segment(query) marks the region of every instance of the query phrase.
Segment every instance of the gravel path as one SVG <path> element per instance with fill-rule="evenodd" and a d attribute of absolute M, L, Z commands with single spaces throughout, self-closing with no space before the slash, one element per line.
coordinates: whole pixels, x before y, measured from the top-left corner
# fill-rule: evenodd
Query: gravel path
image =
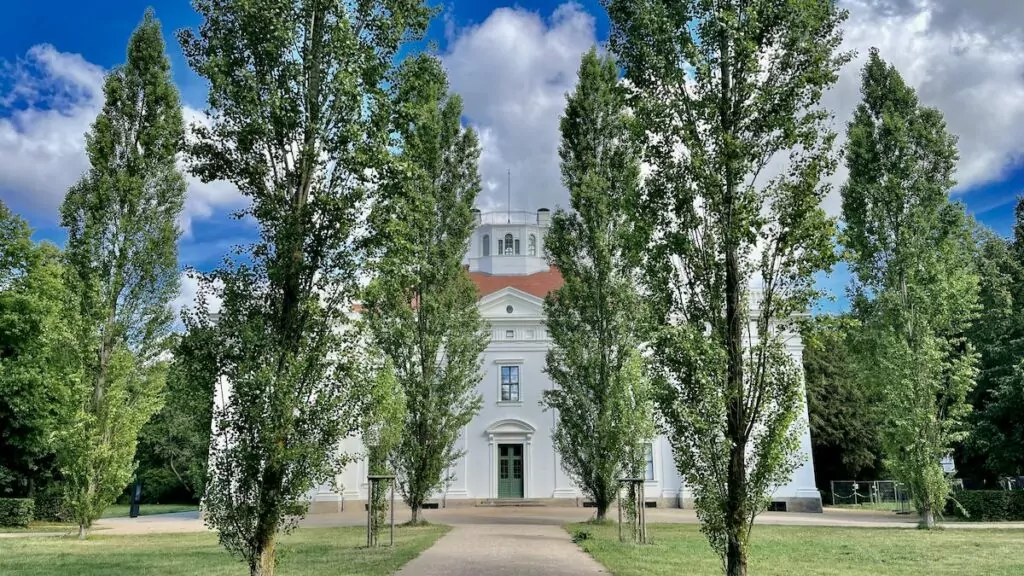
<path fill-rule="evenodd" d="M 458 525 L 422 554 L 407 564 L 398 572 L 397 576 L 570 576 L 596 574 L 607 574 L 603 567 L 574 544 L 565 530 L 557 526 L 513 524 Z"/>

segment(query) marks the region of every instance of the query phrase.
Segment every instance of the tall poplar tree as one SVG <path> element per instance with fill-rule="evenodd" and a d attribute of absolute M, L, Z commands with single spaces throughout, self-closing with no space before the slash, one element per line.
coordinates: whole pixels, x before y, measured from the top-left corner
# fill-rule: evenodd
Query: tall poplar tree
<path fill-rule="evenodd" d="M 476 388 L 481 378 L 481 356 L 490 336 L 476 306 L 477 290 L 461 262 L 473 228 L 471 209 L 481 188 L 478 170 L 479 147 L 473 130 L 461 126 L 462 104 L 460 97 L 449 94 L 446 74 L 437 58 L 423 54 L 407 59 L 401 66 L 394 93 L 395 110 L 396 156 L 370 218 L 377 241 L 376 276 L 366 291 L 365 312 L 374 345 L 388 357 L 405 398 L 403 435 L 390 460 L 401 494 L 412 511 L 412 524 L 419 523 L 422 504 L 444 485 L 451 467 L 463 453 L 455 449 L 456 439 L 482 406 Z"/>
<path fill-rule="evenodd" d="M 358 247 L 367 195 L 388 163 L 389 108 L 386 88 L 396 55 L 404 40 L 421 37 L 430 13 L 420 0 L 263 0 L 194 0 L 193 5 L 204 20 L 197 31 L 183 30 L 178 36 L 191 67 L 209 82 L 208 126 L 194 127 L 195 144 L 189 148 L 193 171 L 205 180 L 229 180 L 251 202 L 244 214 L 253 217 L 260 237 L 208 277 L 207 290 L 219 285 L 223 301 L 214 332 L 218 348 L 217 375 L 224 401 L 214 406 L 211 465 L 204 498 L 207 524 L 218 530 L 221 544 L 246 561 L 253 576 L 274 574 L 277 534 L 291 528 L 308 507 L 308 491 L 334 478 L 345 456 L 338 453 L 339 440 L 359 429 L 363 383 L 357 334 L 348 320 L 362 266 Z"/>
<path fill-rule="evenodd" d="M 661 413 L 682 474 L 693 492 L 702 528 L 730 576 L 746 574 L 748 541 L 755 516 L 767 506 L 773 488 L 789 480 L 797 463 L 798 419 L 803 420 L 801 370 L 786 350 L 793 314 L 807 309 L 816 295 L 812 275 L 834 263 L 834 223 L 819 207 L 836 160 L 827 113 L 819 107 L 822 92 L 834 83 L 846 56 L 837 52 L 845 13 L 831 0 L 605 0 L 611 19 L 610 49 L 617 55 L 631 89 L 630 105 L 648 141 L 644 159 L 649 167 L 636 221 L 652 223 L 647 249 L 649 298 L 662 329 L 650 340 Z"/>
<path fill-rule="evenodd" d="M 182 142 L 184 128 L 178 92 L 173 83 L 159 23 L 149 9 L 129 41 L 126 63 L 109 73 L 104 84 L 104 106 L 86 137 L 90 169 L 69 191 L 60 209 L 62 225 L 68 229 L 66 282 L 77 309 L 77 347 L 79 374 L 75 415 L 59 433 L 58 457 L 67 493 L 66 504 L 82 538 L 95 519 L 120 494 L 132 476 L 139 430 L 160 407 L 166 367 L 159 357 L 166 351 L 173 317 L 168 303 L 178 294 L 177 227 L 176 220 L 183 207 L 186 183 L 175 162 Z"/>
<path fill-rule="evenodd" d="M 849 124 L 846 162 L 851 174 L 842 189 L 842 216 L 846 223 L 842 241 L 853 278 L 851 286 L 854 313 L 861 319 L 862 373 L 884 400 L 886 418 L 879 430 L 887 468 L 906 485 L 924 526 L 931 528 L 950 494 L 950 483 L 939 463 L 964 436 L 964 421 L 971 409 L 965 398 L 975 384 L 977 356 L 965 338 L 978 302 L 978 279 L 973 261 L 974 247 L 970 224 L 962 205 L 949 201 L 957 159 L 956 138 L 948 133 L 940 111 L 920 105 L 913 89 L 907 86 L 895 68 L 885 63 L 874 48 L 862 73 L 862 100 Z"/>
<path fill-rule="evenodd" d="M 594 48 L 583 56 L 576 91 L 569 95 L 561 125 L 562 139 L 560 152 L 563 183 L 569 191 L 572 211 L 557 210 L 544 240 L 549 261 L 560 270 L 565 283 L 545 298 L 546 325 L 553 342 L 546 359 L 546 370 L 557 387 L 543 393 L 544 404 L 558 412 L 553 439 L 565 471 L 596 504 L 598 520 L 603 520 L 618 491 L 618 477 L 638 474 L 643 458 L 643 443 L 654 435 L 653 406 L 639 348 L 644 339 L 644 304 L 636 288 L 640 276 L 630 213 L 635 210 L 640 172 L 639 149 L 613 57 L 599 57 Z"/>

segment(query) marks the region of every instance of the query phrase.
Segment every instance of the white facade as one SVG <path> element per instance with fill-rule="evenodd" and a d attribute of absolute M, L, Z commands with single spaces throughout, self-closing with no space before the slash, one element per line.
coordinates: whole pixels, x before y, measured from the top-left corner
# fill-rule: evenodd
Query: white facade
<path fill-rule="evenodd" d="M 515 472 L 521 471 L 521 497 L 527 499 L 560 499 L 564 504 L 583 505 L 582 494 L 562 470 L 550 436 L 557 416 L 540 405 L 541 392 L 554 386 L 544 372 L 545 354 L 551 342 L 544 325 L 542 308 L 544 283 L 550 284 L 552 273 L 543 257 L 543 233 L 549 223 L 546 209 L 537 213 L 501 213 L 477 215 L 477 226 L 464 260 L 482 292 L 479 308 L 492 327 L 492 338 L 482 358 L 484 376 L 478 386 L 484 405 L 457 441 L 466 454 L 454 468 L 454 482 L 436 495 L 435 501 L 444 506 L 475 504 L 479 501 L 519 495 Z M 645 494 L 659 506 L 690 506 L 690 497 L 676 469 L 671 449 L 665 436 L 652 437 Z M 820 511 L 820 496 L 815 486 L 809 436 L 805 426 L 801 446 L 806 462 L 796 471 L 790 483 L 778 489 L 772 500 L 786 502 L 788 510 Z M 338 479 L 340 493 L 325 485 L 314 496 L 313 510 L 331 510 L 345 502 L 367 500 L 366 459 L 352 463 Z M 800 363 L 802 346 L 797 334 L 788 340 L 788 347 L 795 360 Z M 518 394 L 514 394 L 511 383 L 502 388 L 503 368 L 508 380 L 518 372 Z M 360 452 L 362 444 L 354 438 L 345 442 L 344 451 Z M 501 476 L 507 477 L 502 491 Z M 522 458 L 515 464 L 516 454 Z"/>

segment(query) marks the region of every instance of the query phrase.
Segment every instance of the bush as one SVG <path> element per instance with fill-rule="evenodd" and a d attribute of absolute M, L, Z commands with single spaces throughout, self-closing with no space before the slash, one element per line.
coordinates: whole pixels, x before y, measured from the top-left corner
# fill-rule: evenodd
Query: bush
<path fill-rule="evenodd" d="M 579 544 L 584 541 L 591 539 L 592 536 L 590 531 L 585 529 L 578 528 L 574 528 L 572 532 L 571 538 L 574 543 Z"/>
<path fill-rule="evenodd" d="M 26 498 L 0 498 L 0 526 L 7 527 L 27 527 L 33 519 L 34 509 L 34 500 Z"/>
<path fill-rule="evenodd" d="M 955 492 L 952 500 L 947 507 L 947 513 L 953 516 L 972 521 L 1024 521 L 1024 491 L 990 490 L 964 490 Z"/>
<path fill-rule="evenodd" d="M 34 516 L 36 520 L 51 522 L 63 522 L 67 520 L 68 516 L 65 509 L 63 488 L 58 484 L 50 484 L 46 488 L 37 491 L 34 499 L 35 503 L 35 509 Z"/>

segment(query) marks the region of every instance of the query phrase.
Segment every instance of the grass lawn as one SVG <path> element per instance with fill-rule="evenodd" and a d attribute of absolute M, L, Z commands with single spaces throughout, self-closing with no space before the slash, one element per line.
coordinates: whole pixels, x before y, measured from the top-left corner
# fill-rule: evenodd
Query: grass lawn
<path fill-rule="evenodd" d="M 199 510 L 199 506 L 191 504 L 140 504 L 139 516 Z M 115 504 L 105 509 L 101 517 L 107 518 L 129 517 L 130 505 L 119 505 Z"/>
<path fill-rule="evenodd" d="M 92 535 L 87 541 L 51 537 L 0 539 L 0 574 L 17 574 L 22 576 L 63 575 L 87 576 L 144 574 L 148 576 L 179 575 L 228 576 L 249 574 L 246 565 L 227 553 L 213 533 L 119 536 Z M 395 528 L 395 548 L 359 549 L 365 542 L 365 527 L 327 528 L 300 528 L 278 542 L 278 575 L 295 575 L 381 576 L 391 574 L 428 547 L 449 529 L 445 525 L 415 528 Z"/>
<path fill-rule="evenodd" d="M 954 529 L 929 532 L 911 529 L 887 529 L 767 526 L 754 527 L 749 562 L 750 573 L 760 576 L 808 575 L 849 576 L 855 575 L 890 576 L 1024 575 L 1024 531 Z M 591 537 L 580 542 L 581 547 L 609 569 L 614 576 L 721 575 L 720 563 L 696 525 L 652 524 L 647 527 L 652 544 L 644 546 L 619 543 L 616 525 L 596 526 L 575 524 L 568 527 L 570 532 L 580 529 L 589 530 Z"/>
<path fill-rule="evenodd" d="M 64 532 L 77 534 L 78 526 L 68 523 L 37 521 L 32 521 L 27 528 L 15 527 L 0 527 L 0 533 L 14 533 L 37 532 Z M 102 527 L 94 527 L 93 530 L 102 530 Z"/>

